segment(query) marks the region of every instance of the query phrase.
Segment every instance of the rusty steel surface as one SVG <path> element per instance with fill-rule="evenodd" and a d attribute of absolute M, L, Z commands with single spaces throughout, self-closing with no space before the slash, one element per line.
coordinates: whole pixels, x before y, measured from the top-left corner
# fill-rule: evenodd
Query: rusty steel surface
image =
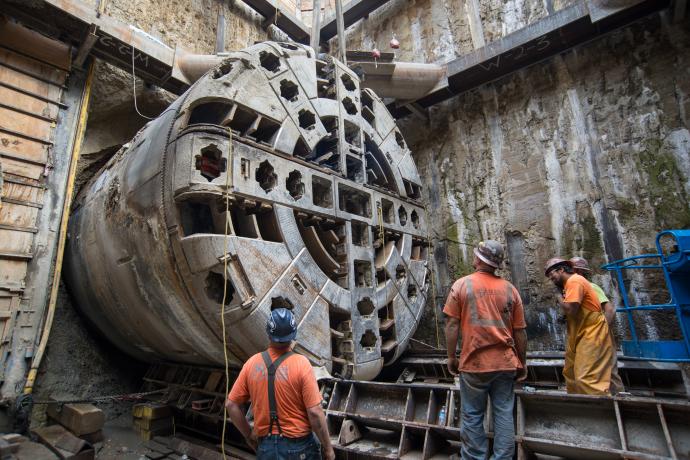
<path fill-rule="evenodd" d="M 428 287 L 427 266 L 428 247 L 426 213 L 420 202 L 420 178 L 404 139 L 381 100 L 372 91 L 360 88 L 357 75 L 336 60 L 318 61 L 308 46 L 266 42 L 232 54 L 137 134 L 80 193 L 70 225 L 66 279 L 82 310 L 111 341 L 138 359 L 216 365 L 224 363 L 221 317 L 225 272 L 228 280 L 225 310 L 226 336 L 231 364 L 237 366 L 267 345 L 264 326 L 272 306 L 292 307 L 298 320 L 297 350 L 335 375 L 368 381 L 405 349 L 422 313 Z"/>
<path fill-rule="evenodd" d="M 620 356 L 618 360 L 618 371 L 627 392 L 637 396 L 665 397 L 690 399 L 690 383 L 677 363 L 648 361 L 636 359 L 630 359 Z M 377 380 L 403 383 L 424 382 L 453 383 L 454 377 L 448 372 L 447 365 L 446 350 L 408 350 L 394 365 L 387 367 Z M 565 383 L 562 373 L 564 362 L 564 352 L 528 352 L 527 357 L 528 373 L 525 385 L 541 389 L 558 389 L 565 390 Z"/>
<path fill-rule="evenodd" d="M 554 457 L 565 459 L 690 459 L 690 401 L 662 397 L 569 395 L 563 391 L 542 390 L 526 387 L 516 390 L 516 409 L 515 426 L 518 459 Z M 366 382 L 338 379 L 322 379 L 320 383 L 330 436 L 339 458 L 376 459 L 440 459 L 459 454 L 461 443 L 461 400 L 457 382 L 414 382 L 410 383 Z M 161 364 L 151 366 L 144 379 L 143 391 L 160 391 L 155 402 L 171 406 L 175 414 L 175 425 L 182 431 L 219 438 L 222 432 L 225 377 L 223 369 Z M 225 442 L 239 453 L 250 450 L 235 430 L 230 430 Z M 493 421 L 489 410 L 483 424 L 489 437 L 493 437 Z M 232 370 L 229 375 L 230 383 L 234 382 L 238 372 Z"/>

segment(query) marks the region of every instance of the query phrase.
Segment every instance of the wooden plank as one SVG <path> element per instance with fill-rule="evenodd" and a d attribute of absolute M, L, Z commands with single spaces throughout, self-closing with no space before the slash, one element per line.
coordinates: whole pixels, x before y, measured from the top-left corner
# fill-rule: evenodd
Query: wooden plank
<path fill-rule="evenodd" d="M 21 201 L 29 203 L 43 203 L 44 189 L 27 185 L 4 181 L 2 192 L 3 202 L 5 199 Z"/>
<path fill-rule="evenodd" d="M 0 157 L 24 161 L 31 163 L 43 165 L 47 163 L 50 146 L 6 133 L 0 131 Z"/>
<path fill-rule="evenodd" d="M 19 161 L 20 162 L 42 166 L 46 166 L 47 158 L 45 158 L 46 161 L 42 161 L 41 162 L 42 158 L 38 159 L 39 161 L 30 158 L 24 157 L 19 154 L 7 152 L 0 150 L 0 159 L 3 158 Z"/>
<path fill-rule="evenodd" d="M 27 265 L 26 261 L 16 260 L 0 259 L 0 288 L 18 290 L 23 289 L 25 285 L 24 281 L 26 277 L 27 269 Z"/>
<path fill-rule="evenodd" d="M 0 80 L 0 86 L 4 87 L 13 91 L 17 93 L 24 94 L 31 97 L 57 106 L 62 108 L 66 108 L 66 105 L 60 101 L 51 98 L 47 98 L 40 94 L 33 93 L 23 89 L 15 85 L 13 85 L 2 80 Z"/>
<path fill-rule="evenodd" d="M 68 76 L 68 72 L 40 62 L 15 51 L 0 44 L 0 61 L 15 69 L 20 72 L 32 75 L 37 79 L 42 80 L 46 80 L 57 86 L 63 86 Z"/>
<path fill-rule="evenodd" d="M 31 179 L 37 180 L 43 178 L 44 166 L 28 163 L 10 158 L 3 157 L 2 161 L 3 163 L 3 174 L 13 174 Z M 0 142 L 4 138 L 0 134 Z"/>
<path fill-rule="evenodd" d="M 55 68 L 26 58 L 9 49 L 4 48 L 0 48 L 0 65 L 6 66 L 33 78 L 45 81 L 57 86 L 63 86 L 66 80 L 67 72 Z"/>
<path fill-rule="evenodd" d="M 34 227 L 36 223 L 38 212 L 38 208 L 21 205 L 8 202 L 4 202 L 2 207 L 0 209 L 0 224 L 24 227 Z"/>
<path fill-rule="evenodd" d="M 4 86 L 0 86 L 0 101 L 20 108 L 26 111 L 42 114 L 51 118 L 56 118 L 60 108 L 57 105 L 48 103 L 30 96 L 13 90 Z"/>
<path fill-rule="evenodd" d="M 28 253 L 32 251 L 33 238 L 34 238 L 32 233 L 16 231 L 4 229 L 0 229 L 0 252 L 17 253 Z"/>
<path fill-rule="evenodd" d="M 17 260 L 27 260 L 27 261 L 33 258 L 33 254 L 29 253 L 13 253 L 1 252 L 0 250 L 0 258 L 4 259 Z"/>
<path fill-rule="evenodd" d="M 14 175 L 15 174 L 3 173 L 5 183 L 13 183 L 37 188 L 43 190 L 48 189 L 40 180 L 35 180 L 20 176 Z"/>
<path fill-rule="evenodd" d="M 3 197 L 1 202 L 10 203 L 40 209 L 44 206 L 40 203 L 30 202 Z"/>
<path fill-rule="evenodd" d="M 0 78 L 4 83 L 22 90 L 50 100 L 59 101 L 62 92 L 62 88 L 58 86 L 52 85 L 43 81 L 32 78 L 24 74 L 7 67 L 0 66 Z"/>
<path fill-rule="evenodd" d="M 18 131 L 13 130 L 4 127 L 0 125 L 0 132 L 18 137 L 24 139 L 37 142 L 46 145 L 53 145 L 53 142 L 51 140 L 38 137 L 31 136 Z"/>
<path fill-rule="evenodd" d="M 29 233 L 37 233 L 39 230 L 35 227 L 31 227 L 19 226 L 11 224 L 6 224 L 0 223 L 0 229 L 16 231 L 24 232 Z"/>
<path fill-rule="evenodd" d="M 35 118 L 25 114 L 5 108 L 0 107 L 0 127 L 9 130 L 18 132 L 29 137 L 40 139 L 46 141 L 51 141 L 51 137 L 53 128 L 53 123 Z"/>
<path fill-rule="evenodd" d="M 48 65 L 61 69 L 65 71 L 69 71 L 71 63 L 71 57 L 69 45 L 51 39 L 37 32 L 29 30 L 18 24 L 13 23 L 5 19 L 0 18 L 0 44 L 5 47 L 29 56 L 41 61 Z"/>

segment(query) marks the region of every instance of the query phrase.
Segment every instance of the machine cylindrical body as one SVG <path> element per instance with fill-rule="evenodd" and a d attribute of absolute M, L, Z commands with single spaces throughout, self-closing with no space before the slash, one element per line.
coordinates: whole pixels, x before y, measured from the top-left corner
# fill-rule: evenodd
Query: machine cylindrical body
<path fill-rule="evenodd" d="M 262 43 L 231 55 L 202 78 L 155 120 L 147 124 L 81 191 L 70 224 L 65 275 L 82 311 L 112 342 L 135 357 L 149 361 L 163 360 L 206 365 L 223 364 L 225 342 L 232 364 L 238 365 L 268 344 L 264 326 L 271 308 L 285 306 L 293 310 L 298 322 L 297 349 L 317 365 L 348 378 L 370 379 L 404 350 L 420 319 L 427 294 L 427 221 L 420 199 L 420 179 L 403 137 L 380 99 L 371 90 L 360 90 L 357 76 L 336 60 L 316 61 L 310 48 L 292 44 Z M 221 314 L 227 324 L 224 339 Z"/>

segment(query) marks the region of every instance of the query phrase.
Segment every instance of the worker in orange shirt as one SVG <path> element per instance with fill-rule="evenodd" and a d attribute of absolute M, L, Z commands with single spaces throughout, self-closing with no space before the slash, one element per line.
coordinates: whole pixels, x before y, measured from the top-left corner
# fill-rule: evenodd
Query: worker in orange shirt
<path fill-rule="evenodd" d="M 575 273 L 582 276 L 588 280 L 596 293 L 608 325 L 614 350 L 613 355 L 614 360 L 612 366 L 610 393 L 614 394 L 625 391 L 624 385 L 618 371 L 617 356 L 616 352 L 617 348 L 615 334 L 614 334 L 616 307 L 611 303 L 601 287 L 596 284 L 590 279 L 592 273 L 587 260 L 581 257 L 575 256 L 570 259 Z"/>
<path fill-rule="evenodd" d="M 321 459 L 321 450 L 312 432 L 316 433 L 323 449 L 323 458 L 331 460 L 335 457 L 321 404 L 322 400 L 312 367 L 306 358 L 291 351 L 291 343 L 296 336 L 296 323 L 292 312 L 285 308 L 277 308 L 270 313 L 266 328 L 270 344 L 268 349 L 251 357 L 244 365 L 227 398 L 226 407 L 232 422 L 244 437 L 246 441 L 256 452 L 259 460 L 285 460 L 295 458 L 303 460 Z M 253 431 L 246 420 L 242 405 L 252 402 L 255 423 Z"/>
<path fill-rule="evenodd" d="M 596 292 L 585 278 L 575 273 L 572 262 L 559 258 L 552 258 L 545 263 L 545 274 L 559 290 L 557 297 L 558 306 L 565 312 L 567 323 L 567 341 L 563 373 L 568 393 L 600 395 L 609 394 L 612 368 L 614 360 L 614 350 L 608 326 Z"/>
<path fill-rule="evenodd" d="M 516 288 L 509 282 L 496 275 L 495 271 L 501 267 L 504 255 L 504 248 L 498 241 L 489 240 L 481 243 L 474 250 L 473 265 L 475 272 L 456 281 L 453 285 L 443 310 L 447 317 L 445 329 L 449 371 L 454 375 L 460 374 L 462 459 L 483 460 L 487 458 L 488 442 L 483 422 L 487 406 L 487 396 L 490 396 L 494 426 L 493 453 L 492 459 L 503 460 L 514 458 L 515 436 L 513 417 L 514 403 L 514 382 L 524 380 L 527 374 L 526 361 L 527 334 L 522 301 Z M 459 361 L 456 355 L 456 350 L 460 329 L 462 333 L 462 347 Z"/>

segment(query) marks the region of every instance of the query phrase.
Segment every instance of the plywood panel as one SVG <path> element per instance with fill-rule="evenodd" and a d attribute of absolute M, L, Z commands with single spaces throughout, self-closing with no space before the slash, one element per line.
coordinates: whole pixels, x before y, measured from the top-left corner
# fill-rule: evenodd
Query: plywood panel
<path fill-rule="evenodd" d="M 11 225 L 17 227 L 35 227 L 38 210 L 38 208 L 12 203 L 5 202 L 0 209 L 0 224 Z"/>
<path fill-rule="evenodd" d="M 64 84 L 67 74 L 65 71 L 57 69 L 48 65 L 38 63 L 37 61 L 31 60 L 10 50 L 4 49 L 0 49 L 0 62 L 25 72 L 35 75 L 40 78 L 48 80 L 58 85 Z"/>
<path fill-rule="evenodd" d="M 34 203 L 42 203 L 44 193 L 44 189 L 37 187 L 21 184 L 5 181 L 3 185 L 2 193 L 1 195 L 3 199 L 10 199 Z"/>
<path fill-rule="evenodd" d="M 27 268 L 27 262 L 19 260 L 0 259 L 0 288 L 23 289 L 25 285 L 24 280 L 26 276 Z"/>
<path fill-rule="evenodd" d="M 36 180 L 41 179 L 43 176 L 44 166 L 32 164 L 9 158 L 3 156 L 2 160 L 3 164 L 3 173 L 7 174 L 11 174 Z"/>
<path fill-rule="evenodd" d="M 5 104 L 20 108 L 26 111 L 43 115 L 52 118 L 56 118 L 59 110 L 59 106 L 13 90 L 2 86 L 0 86 L 0 100 Z"/>
<path fill-rule="evenodd" d="M 11 110 L 0 107 L 0 127 L 14 131 L 35 138 L 47 141 L 51 141 L 51 136 L 53 123 Z"/>
<path fill-rule="evenodd" d="M 0 253 L 25 254 L 31 253 L 34 234 L 32 233 L 4 229 L 0 229 Z M 5 207 L 6 203 L 3 203 L 3 208 Z"/>

